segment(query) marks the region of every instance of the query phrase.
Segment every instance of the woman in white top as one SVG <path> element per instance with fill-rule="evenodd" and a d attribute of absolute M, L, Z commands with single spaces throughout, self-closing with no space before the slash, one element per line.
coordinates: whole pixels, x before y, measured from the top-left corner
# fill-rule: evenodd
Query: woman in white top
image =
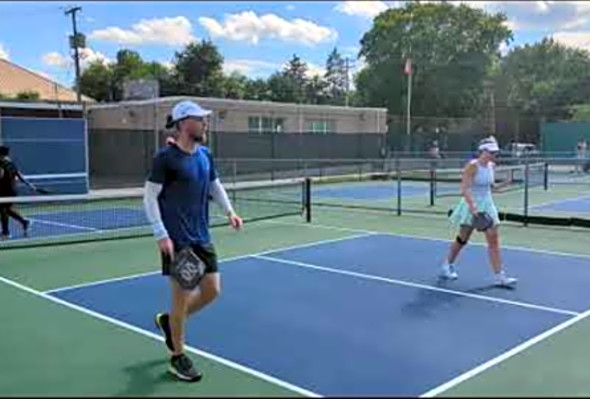
<path fill-rule="evenodd" d="M 461 250 L 467 243 L 474 229 L 474 217 L 481 213 L 485 213 L 492 221 L 491 226 L 484 230 L 485 235 L 488 245 L 489 260 L 494 274 L 494 278 L 497 285 L 507 286 L 516 283 L 517 279 L 506 276 L 502 262 L 500 251 L 499 236 L 498 228 L 500 223 L 497 209 L 493 201 L 492 192 L 494 185 L 494 161 L 499 149 L 498 144 L 494 137 L 490 137 L 481 141 L 478 147 L 479 157 L 470 161 L 463 170 L 461 186 L 462 197 L 459 203 L 450 216 L 450 221 L 454 226 L 459 228 L 459 233 L 452 244 L 447 258 L 441 269 L 441 278 L 455 279 L 459 277 L 456 271 L 455 262 Z"/>

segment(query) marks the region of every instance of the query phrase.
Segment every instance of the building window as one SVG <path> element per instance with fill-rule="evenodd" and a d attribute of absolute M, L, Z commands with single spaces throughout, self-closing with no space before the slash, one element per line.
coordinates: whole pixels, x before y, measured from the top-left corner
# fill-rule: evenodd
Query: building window
<path fill-rule="evenodd" d="M 325 120 L 310 120 L 312 121 L 307 121 L 306 126 L 306 131 L 310 133 L 315 133 L 324 134 L 333 133 L 335 129 L 334 128 L 334 122 Z"/>
<path fill-rule="evenodd" d="M 252 133 L 277 133 L 284 132 L 284 118 L 277 118 L 265 117 L 253 116 L 248 118 L 248 131 Z"/>

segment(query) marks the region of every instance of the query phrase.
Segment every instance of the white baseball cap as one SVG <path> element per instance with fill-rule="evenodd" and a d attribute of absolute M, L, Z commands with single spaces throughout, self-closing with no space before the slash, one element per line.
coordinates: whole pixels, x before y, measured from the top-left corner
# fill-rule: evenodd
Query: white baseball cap
<path fill-rule="evenodd" d="M 187 100 L 178 103 L 173 107 L 171 115 L 168 119 L 166 126 L 169 128 L 175 123 L 183 119 L 190 117 L 199 117 L 201 118 L 210 115 L 213 111 L 204 109 L 194 102 Z"/>
<path fill-rule="evenodd" d="M 478 149 L 481 151 L 494 152 L 498 152 L 499 148 L 497 140 L 492 136 L 482 140 L 479 144 Z"/>

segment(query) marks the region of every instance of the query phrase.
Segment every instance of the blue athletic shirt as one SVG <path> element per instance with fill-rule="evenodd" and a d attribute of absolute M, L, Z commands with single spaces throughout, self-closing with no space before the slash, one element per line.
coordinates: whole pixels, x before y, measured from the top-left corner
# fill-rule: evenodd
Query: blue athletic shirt
<path fill-rule="evenodd" d="M 217 175 L 210 150 L 204 146 L 200 146 L 194 154 L 188 154 L 175 145 L 169 145 L 159 151 L 154 158 L 151 172 L 148 178 L 151 182 L 163 185 L 158 201 L 163 223 L 176 249 L 195 244 L 206 244 L 210 242 L 209 225 L 209 195 L 211 182 L 217 179 Z"/>

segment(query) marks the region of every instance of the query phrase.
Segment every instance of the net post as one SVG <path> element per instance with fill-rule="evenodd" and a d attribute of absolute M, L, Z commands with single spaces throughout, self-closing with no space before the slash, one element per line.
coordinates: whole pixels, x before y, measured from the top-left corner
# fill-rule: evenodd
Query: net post
<path fill-rule="evenodd" d="M 548 189 L 548 185 L 549 167 L 549 162 L 545 162 L 543 166 L 544 168 L 543 174 L 544 172 L 543 179 L 543 187 L 546 192 Z"/>
<path fill-rule="evenodd" d="M 232 180 L 234 187 L 236 186 L 237 174 L 237 162 L 236 160 L 232 160 Z M 235 203 L 237 200 L 237 196 L 236 191 L 238 190 L 233 190 L 232 199 L 233 202 Z"/>
<path fill-rule="evenodd" d="M 525 158 L 525 169 L 524 192 L 524 214 L 523 223 L 525 227 L 528 226 L 528 219 L 529 197 L 529 185 L 530 171 L 530 167 L 529 160 Z"/>
<path fill-rule="evenodd" d="M 362 161 L 359 161 L 358 166 L 357 164 L 358 168 L 357 168 L 358 170 L 358 178 L 359 182 L 362 181 Z"/>
<path fill-rule="evenodd" d="M 397 215 L 401 217 L 402 204 L 401 199 L 402 191 L 401 186 L 402 182 L 401 175 L 401 168 L 400 161 L 399 157 L 396 157 L 396 164 L 397 188 Z"/>
<path fill-rule="evenodd" d="M 311 179 L 310 177 L 306 177 L 304 181 L 304 194 L 303 192 L 304 198 L 304 210 L 307 224 L 311 222 Z"/>
<path fill-rule="evenodd" d="M 436 178 L 434 161 L 433 160 L 430 164 L 430 206 L 434 206 L 435 204 L 435 190 Z"/>

